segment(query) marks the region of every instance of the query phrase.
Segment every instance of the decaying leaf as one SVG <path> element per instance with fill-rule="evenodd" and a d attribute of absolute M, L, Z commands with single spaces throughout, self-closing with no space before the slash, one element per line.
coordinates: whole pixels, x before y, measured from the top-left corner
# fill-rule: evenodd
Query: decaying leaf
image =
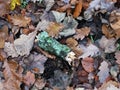
<path fill-rule="evenodd" d="M 94 68 L 94 59 L 90 57 L 87 57 L 85 58 L 81 61 L 82 65 L 85 70 L 86 71 L 90 73 L 91 72 L 93 72 Z"/>
<path fill-rule="evenodd" d="M 40 30 L 38 31 L 44 30 L 42 31 L 46 30 L 49 25 L 50 22 L 46 20 L 44 20 L 40 21 L 37 25 L 36 30 Z"/>
<path fill-rule="evenodd" d="M 118 60 L 116 61 L 119 65 L 120 63 L 120 51 L 117 51 L 115 54 L 115 58 Z"/>
<path fill-rule="evenodd" d="M 79 58 L 85 58 L 91 56 L 96 56 L 100 55 L 100 53 L 99 48 L 92 44 L 90 44 L 90 45 L 86 47 L 82 45 L 80 45 L 78 46 L 82 49 L 83 53 L 80 57 L 79 55 Z"/>
<path fill-rule="evenodd" d="M 70 47 L 75 47 L 79 44 L 78 43 L 74 38 L 69 38 L 66 40 L 66 44 Z"/>
<path fill-rule="evenodd" d="M 82 10 L 82 4 L 83 4 L 82 0 L 79 0 L 79 1 L 76 6 L 75 9 L 74 14 L 73 12 L 73 17 L 76 18 L 79 16 Z"/>
<path fill-rule="evenodd" d="M 100 46 L 100 47 L 104 49 L 105 53 L 111 53 L 115 51 L 116 49 L 115 45 L 116 39 L 115 38 L 107 39 L 104 35 L 100 40 L 99 42 Z"/>
<path fill-rule="evenodd" d="M 83 27 L 85 28 L 77 29 L 76 31 L 76 35 L 74 35 L 74 38 L 78 40 L 81 39 L 81 40 L 85 38 L 85 36 L 88 36 L 90 32 L 90 28 L 88 27 Z"/>
<path fill-rule="evenodd" d="M 53 0 L 44 0 L 46 5 L 46 9 L 44 10 L 49 11 L 55 3 L 55 1 Z"/>
<path fill-rule="evenodd" d="M 4 48 L 5 40 L 7 39 L 8 35 L 8 27 L 7 26 L 3 26 L 1 30 L 0 28 L 0 48 Z"/>
<path fill-rule="evenodd" d="M 103 24 L 102 29 L 103 34 L 108 38 L 112 38 L 115 37 L 115 31 L 111 28 L 108 26 Z"/>
<path fill-rule="evenodd" d="M 9 9 L 9 6 L 10 0 L 4 1 L 6 0 L 0 0 L 0 16 L 2 16 L 8 13 Z"/>
<path fill-rule="evenodd" d="M 34 40 L 37 32 L 35 31 L 27 35 L 22 34 L 20 37 L 21 38 L 19 38 L 14 41 L 14 44 L 10 43 L 11 42 L 6 42 L 5 44 L 4 51 L 9 55 L 7 56 L 17 57 L 19 55 L 23 56 L 24 55 L 29 55 L 30 52 L 33 46 Z"/>
<path fill-rule="evenodd" d="M 43 89 L 46 83 L 44 79 L 40 78 L 35 81 L 35 85 L 37 89 Z"/>
<path fill-rule="evenodd" d="M 19 0 L 11 0 L 10 7 L 11 10 L 14 10 L 16 6 L 16 5 L 20 5 L 21 3 L 21 1 Z"/>
<path fill-rule="evenodd" d="M 101 67 L 100 65 L 99 70 L 100 70 L 97 75 L 99 76 L 100 83 L 103 83 L 109 75 L 109 71 L 108 64 L 106 61 L 104 61 L 101 63 Z"/>
<path fill-rule="evenodd" d="M 3 90 L 20 90 L 20 85 L 22 80 L 22 76 L 21 73 L 16 73 L 16 72 L 18 65 L 15 61 L 9 61 L 9 63 L 6 59 L 3 66 L 5 68 L 3 72 L 5 80 L 3 83 L 4 87 L 3 85 Z"/>
<path fill-rule="evenodd" d="M 100 88 L 97 90 L 120 90 L 119 83 L 118 83 L 114 81 L 107 81 L 109 82 L 104 82 Z"/>
<path fill-rule="evenodd" d="M 47 31 L 49 35 L 49 36 L 54 37 L 56 37 L 57 38 L 59 34 L 59 32 L 63 29 L 63 25 L 58 23 L 52 22 L 50 22 L 49 27 L 48 25 Z"/>
<path fill-rule="evenodd" d="M 65 18 L 63 22 L 63 26 L 64 24 L 63 32 L 62 30 L 59 34 L 62 36 L 66 36 L 64 37 L 69 36 L 75 34 L 75 30 L 78 24 L 78 23 L 73 17 L 69 16 Z"/>
<path fill-rule="evenodd" d="M 26 85 L 30 86 L 34 84 L 35 80 L 35 75 L 29 71 L 28 71 L 24 77 L 23 83 L 24 82 Z"/>
<path fill-rule="evenodd" d="M 30 17 L 19 15 L 12 15 L 14 16 L 9 16 L 9 17 L 11 21 L 9 21 L 15 25 L 18 25 L 20 27 L 25 27 L 30 23 L 31 19 Z"/>
<path fill-rule="evenodd" d="M 70 47 L 77 57 L 81 55 L 82 54 L 82 50 L 78 47 L 78 42 L 73 38 L 69 38 L 66 40 L 66 44 Z"/>

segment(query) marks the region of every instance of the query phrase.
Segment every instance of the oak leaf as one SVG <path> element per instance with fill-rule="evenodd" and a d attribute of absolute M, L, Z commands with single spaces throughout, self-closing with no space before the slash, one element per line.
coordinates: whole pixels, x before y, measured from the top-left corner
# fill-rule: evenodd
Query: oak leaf
<path fill-rule="evenodd" d="M 26 16 L 18 15 L 14 15 L 12 16 L 13 15 L 9 16 L 9 17 L 11 21 L 10 22 L 14 24 L 12 25 L 18 25 L 20 27 L 25 27 L 30 24 L 31 18 Z"/>
<path fill-rule="evenodd" d="M 90 32 L 90 28 L 88 27 L 83 27 L 85 28 L 77 29 L 76 31 L 76 35 L 75 33 L 74 38 L 78 40 L 81 39 L 81 40 L 85 38 L 85 36 L 88 36 Z"/>
<path fill-rule="evenodd" d="M 58 23 L 52 22 L 51 22 L 48 27 L 47 30 L 47 31 L 49 35 L 49 36 L 57 38 L 59 34 L 59 32 L 63 29 L 63 25 Z"/>

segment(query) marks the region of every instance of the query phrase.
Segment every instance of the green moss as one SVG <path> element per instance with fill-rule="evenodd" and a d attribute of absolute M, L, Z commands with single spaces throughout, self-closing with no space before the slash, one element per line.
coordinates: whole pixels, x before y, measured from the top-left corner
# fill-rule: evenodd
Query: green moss
<path fill-rule="evenodd" d="M 52 54 L 56 54 L 55 55 L 64 59 L 70 51 L 70 48 L 68 46 L 61 44 L 55 39 L 54 39 L 51 37 L 49 37 L 48 33 L 44 31 L 45 32 L 41 32 L 38 36 L 39 43 L 38 41 L 39 48 L 40 47 L 46 51 Z"/>

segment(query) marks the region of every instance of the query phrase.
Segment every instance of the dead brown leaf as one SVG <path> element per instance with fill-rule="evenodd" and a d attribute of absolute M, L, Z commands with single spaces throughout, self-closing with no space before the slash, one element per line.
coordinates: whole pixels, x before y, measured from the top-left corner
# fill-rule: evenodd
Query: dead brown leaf
<path fill-rule="evenodd" d="M 22 78 L 22 75 L 17 73 L 16 74 L 16 69 L 18 65 L 15 61 L 12 61 L 14 60 L 7 62 L 9 61 L 5 60 L 4 63 L 3 67 L 5 68 L 3 72 L 3 73 L 5 80 L 3 83 L 4 88 L 3 86 L 4 89 L 2 90 L 20 90 L 20 85 L 22 80 L 21 76 Z"/>
<path fill-rule="evenodd" d="M 57 38 L 59 34 L 60 30 L 61 31 L 63 27 L 63 25 L 58 23 L 52 22 L 51 22 L 48 27 L 47 29 L 47 33 L 48 31 L 49 36 L 56 37 Z"/>
<path fill-rule="evenodd" d="M 10 22 L 14 24 L 14 25 L 18 25 L 20 27 L 25 27 L 30 24 L 31 18 L 26 16 L 18 15 L 12 15 L 14 16 L 10 15 L 12 16 L 8 16 L 10 20 L 8 21 Z"/>
<path fill-rule="evenodd" d="M 46 83 L 44 79 L 40 78 L 36 80 L 35 84 L 36 88 L 40 90 L 40 89 L 44 89 L 42 88 L 44 87 Z"/>
<path fill-rule="evenodd" d="M 82 10 L 82 6 L 83 4 L 82 0 L 79 0 L 79 1 L 76 6 L 75 9 L 74 14 L 73 12 L 73 17 L 76 18 L 79 16 Z"/>
<path fill-rule="evenodd" d="M 82 65 L 85 70 L 85 71 L 90 72 L 94 71 L 94 59 L 90 57 L 87 57 L 85 58 L 81 61 Z"/>
<path fill-rule="evenodd" d="M 104 35 L 108 38 L 113 38 L 115 35 L 115 31 L 113 29 L 106 25 L 103 25 L 102 27 L 102 31 Z"/>
<path fill-rule="evenodd" d="M 69 38 L 66 40 L 66 44 L 70 47 L 74 47 L 78 45 L 78 42 L 73 38 Z"/>
<path fill-rule="evenodd" d="M 2 16 L 8 13 L 9 11 L 9 6 L 10 0 L 0 0 L 0 16 Z"/>
<path fill-rule="evenodd" d="M 0 31 L 0 48 L 4 48 L 5 40 L 7 39 L 8 35 L 8 27 L 7 26 L 3 26 Z"/>
<path fill-rule="evenodd" d="M 78 40 L 81 39 L 81 40 L 85 38 L 85 36 L 88 36 L 90 32 L 90 28 L 88 27 L 83 27 L 85 28 L 77 29 L 76 31 L 76 35 L 75 33 L 74 38 Z"/>
<path fill-rule="evenodd" d="M 29 71 L 28 71 L 24 77 L 23 81 L 26 85 L 30 86 L 34 84 L 35 80 L 35 75 Z"/>

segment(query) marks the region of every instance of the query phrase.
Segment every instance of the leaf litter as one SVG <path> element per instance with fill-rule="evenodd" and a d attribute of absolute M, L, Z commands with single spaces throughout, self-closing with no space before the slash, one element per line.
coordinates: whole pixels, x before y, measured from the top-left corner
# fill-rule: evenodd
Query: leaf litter
<path fill-rule="evenodd" d="M 120 23 L 120 6 L 119 8 L 120 0 L 6 0 L 0 0 L 0 7 L 1 8 L 0 15 L 0 90 L 119 90 L 120 88 Z"/>

